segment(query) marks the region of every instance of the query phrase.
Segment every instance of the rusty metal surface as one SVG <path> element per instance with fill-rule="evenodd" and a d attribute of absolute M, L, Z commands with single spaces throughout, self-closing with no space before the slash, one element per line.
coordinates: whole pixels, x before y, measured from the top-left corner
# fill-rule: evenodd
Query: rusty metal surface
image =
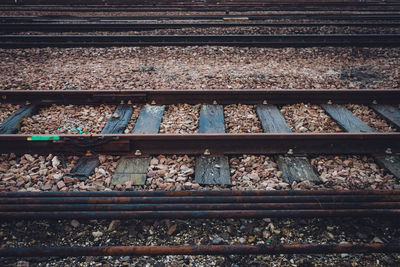
<path fill-rule="evenodd" d="M 60 47 L 110 47 L 114 46 L 119 47 L 132 46 L 136 47 L 149 46 L 218 46 L 241 47 L 269 47 L 273 48 L 288 47 L 395 47 L 400 47 L 400 34 L 394 33 L 385 34 L 387 33 L 377 34 L 373 33 L 351 34 L 346 33 L 344 34 L 259 34 L 255 35 L 247 34 L 196 34 L 174 35 L 87 35 L 34 35 L 28 34 L 0 35 L 0 47 L 5 48 L 9 48 Z"/>
<path fill-rule="evenodd" d="M 375 89 L 337 89 L 339 90 L 295 89 L 269 90 L 263 89 L 231 90 L 222 89 L 200 90 L 166 90 L 139 90 L 113 91 L 109 90 L 91 91 L 86 90 L 72 91 L 18 90 L 0 90 L 0 103 L 6 103 L 25 104 L 27 100 L 31 103 L 44 105 L 57 104 L 120 104 L 122 101 L 136 103 L 148 103 L 155 101 L 158 105 L 184 103 L 190 104 L 211 103 L 215 101 L 219 104 L 232 104 L 236 103 L 249 104 L 262 104 L 265 100 L 270 104 L 292 104 L 304 102 L 319 104 L 330 102 L 338 104 L 370 104 L 374 101 L 379 104 L 398 104 L 400 97 L 400 90 L 396 89 L 387 89 L 383 90 Z"/>
<path fill-rule="evenodd" d="M 400 252 L 400 242 L 394 242 L 383 244 L 378 243 L 362 244 L 288 244 L 266 245 L 211 245 L 189 246 L 125 246 L 103 247 L 38 247 L 16 248 L 0 248 L 0 257 L 43 257 L 56 256 L 60 257 L 77 256 L 135 256 L 178 255 L 221 255 L 244 254 L 319 254 L 346 253 L 391 253 Z"/>
<path fill-rule="evenodd" d="M 35 204 L 165 204 L 169 203 L 173 204 L 180 203 L 259 203 L 302 203 L 309 202 L 313 203 L 338 202 L 371 202 L 380 201 L 389 202 L 400 201 L 400 195 L 344 195 L 342 196 L 328 195 L 308 196 L 303 196 L 207 196 L 167 197 L 42 197 L 0 198 L 0 204 L 22 204 L 26 205 Z"/>
<path fill-rule="evenodd" d="M 0 19 L 0 31 L 6 33 L 26 32 L 30 31 L 43 32 L 82 32 L 105 31 L 117 32 L 120 31 L 139 31 L 159 29 L 178 29 L 191 27 L 198 28 L 218 27 L 218 28 L 241 27 L 361 27 L 368 28 L 373 27 L 377 28 L 388 27 L 400 27 L 400 22 L 340 22 L 253 22 L 249 23 L 243 22 L 213 22 L 167 23 L 169 22 L 159 23 L 150 22 L 146 23 L 128 22 L 124 21 L 120 22 L 82 22 L 68 23 L 68 21 L 64 21 L 64 23 L 42 22 L 20 23 L 7 22 L 3 24 Z"/>
<path fill-rule="evenodd" d="M 0 206 L 0 211 L 9 212 L 24 211 L 28 212 L 37 211 L 159 211 L 192 210 L 274 210 L 278 209 L 282 210 L 311 209 L 317 210 L 340 209 L 400 209 L 400 202 L 333 202 L 331 203 L 240 203 L 194 204 L 22 204 L 4 204 Z"/>
<path fill-rule="evenodd" d="M 238 191 L 230 192 L 226 191 L 160 192 L 160 193 L 148 191 L 136 192 L 108 192 L 107 196 L 90 192 L 39 192 L 2 192 L 0 196 L 0 220 L 49 218 L 50 219 L 67 218 L 179 218 L 241 218 L 276 217 L 315 217 L 338 216 L 400 216 L 400 190 L 354 191 L 325 191 L 277 191 L 273 192 L 265 191 Z"/>
<path fill-rule="evenodd" d="M 0 153 L 14 153 L 18 154 L 31 153 L 45 153 L 84 154 L 89 148 L 93 152 L 118 155 L 127 154 L 140 150 L 143 155 L 160 154 L 187 154 L 196 155 L 203 154 L 207 148 L 211 154 L 217 155 L 224 154 L 228 155 L 248 153 L 255 154 L 286 154 L 290 149 L 294 155 L 313 154 L 385 154 L 386 149 L 390 148 L 393 153 L 400 153 L 400 133 L 262 133 L 240 134 L 224 134 L 129 134 L 107 135 L 56 135 L 61 139 L 57 141 L 29 141 L 30 135 L 22 134 L 6 135 L 0 135 Z"/>
<path fill-rule="evenodd" d="M 340 216 L 355 217 L 387 217 L 400 216 L 400 209 L 333 209 L 327 210 L 317 209 L 292 209 L 290 210 L 208 210 L 184 211 L 180 210 L 162 211 L 54 211 L 14 212 L 0 212 L 0 220 L 33 219 L 117 219 L 163 219 L 167 218 L 174 219 L 188 219 L 193 218 L 197 219 L 239 218 L 268 218 L 277 217 L 281 218 L 308 217 L 312 218 L 321 217 L 336 217 Z"/>
<path fill-rule="evenodd" d="M 0 192 L 0 197 L 14 198 L 29 197 L 142 197 L 146 196 L 149 197 L 161 197 L 165 196 L 172 197 L 195 196 L 298 196 L 304 195 L 308 196 L 329 195 L 337 195 L 335 196 L 349 195 L 353 196 L 358 195 L 370 196 L 377 195 L 384 195 L 388 196 L 393 195 L 400 195 L 400 190 L 338 190 L 328 189 L 326 190 L 246 190 L 242 191 L 232 190 L 221 190 L 215 191 L 205 190 L 193 191 L 195 190 L 185 191 L 108 191 L 78 191 L 64 192 L 54 191 L 32 192 L 21 191 L 7 192 Z"/>

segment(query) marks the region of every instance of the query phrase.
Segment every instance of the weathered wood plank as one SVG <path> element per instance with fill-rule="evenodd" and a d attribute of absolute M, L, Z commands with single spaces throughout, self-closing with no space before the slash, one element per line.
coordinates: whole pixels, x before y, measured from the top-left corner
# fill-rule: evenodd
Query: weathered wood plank
<path fill-rule="evenodd" d="M 306 157 L 288 157 L 279 155 L 281 156 L 277 156 L 277 162 L 281 171 L 283 172 L 283 177 L 285 181 L 291 184 L 294 181 L 300 182 L 306 180 L 313 182 L 319 181 L 318 177 L 315 173 L 309 161 Z M 292 132 L 290 128 L 287 124 L 283 116 L 277 107 L 273 105 L 257 105 L 257 112 L 263 126 L 264 131 L 267 132 L 279 133 L 280 132 Z"/>
<path fill-rule="evenodd" d="M 118 134 L 123 133 L 132 117 L 133 110 L 132 106 L 128 105 L 119 105 L 114 112 L 113 116 L 108 120 L 105 126 L 101 132 L 103 134 Z M 114 115 L 117 114 L 117 116 Z"/>
<path fill-rule="evenodd" d="M 400 158 L 399 156 L 391 155 L 374 155 L 374 157 L 377 162 L 381 167 L 385 168 L 391 173 L 399 180 L 400 180 Z"/>
<path fill-rule="evenodd" d="M 29 117 L 35 114 L 38 110 L 38 106 L 36 105 L 28 105 L 23 107 L 22 107 L 9 116 L 0 126 L 0 134 L 14 134 L 18 132 L 21 126 L 21 123 L 24 118 Z"/>
<path fill-rule="evenodd" d="M 87 156 L 80 158 L 74 167 L 69 174 L 65 174 L 64 176 L 72 177 L 77 178 L 81 181 L 85 181 L 90 175 L 92 175 L 96 167 L 100 164 L 99 160 L 97 156 L 95 156 L 85 157 Z"/>
<path fill-rule="evenodd" d="M 123 133 L 128 123 L 131 118 L 133 112 L 133 108 L 128 105 L 119 105 L 113 113 L 119 115 L 117 117 L 113 116 L 108 120 L 105 126 L 101 132 L 103 134 L 114 134 Z M 94 171 L 96 167 L 100 164 L 98 157 L 82 157 L 77 163 L 71 172 L 65 176 L 75 177 L 82 181 L 86 180 Z"/>
<path fill-rule="evenodd" d="M 228 158 L 225 156 L 200 156 L 196 158 L 195 181 L 200 184 L 211 185 L 222 185 L 231 184 Z M 199 133 L 225 133 L 224 114 L 223 105 L 202 105 L 200 112 Z"/>
<path fill-rule="evenodd" d="M 307 180 L 311 182 L 320 182 L 319 176 L 315 172 L 310 163 L 307 157 L 290 157 L 278 155 L 276 159 L 277 159 L 277 163 L 279 167 L 283 174 L 283 178 L 287 183 L 292 184 L 294 181 L 299 182 Z"/>
<path fill-rule="evenodd" d="M 165 106 L 156 106 L 146 105 L 142 108 L 132 133 L 139 134 L 154 134 L 158 133 L 163 115 L 164 114 Z"/>
<path fill-rule="evenodd" d="M 257 106 L 256 110 L 262 124 L 262 126 L 265 132 L 277 133 L 282 132 L 292 132 L 290 128 L 287 124 L 284 118 L 277 107 L 273 105 L 257 105 Z"/>
<path fill-rule="evenodd" d="M 379 114 L 390 122 L 394 125 L 399 129 L 400 129 L 400 109 L 397 108 L 389 105 L 371 105 L 372 108 Z"/>
<path fill-rule="evenodd" d="M 199 156 L 196 160 L 195 177 L 195 181 L 200 184 L 209 185 L 227 185 L 231 184 L 228 157 L 224 156 Z"/>
<path fill-rule="evenodd" d="M 374 129 L 370 127 L 364 122 L 356 116 L 349 110 L 344 107 L 345 106 L 334 104 L 323 104 L 322 106 L 325 111 L 345 130 L 349 132 L 374 132 Z"/>
<path fill-rule="evenodd" d="M 120 159 L 117 167 L 112 179 L 112 185 L 120 184 L 124 184 L 126 182 L 131 181 L 133 185 L 143 185 L 146 183 L 147 171 L 150 164 L 150 157 L 144 158 L 132 158 L 124 157 Z"/>
<path fill-rule="evenodd" d="M 199 132 L 202 133 L 225 133 L 224 114 L 223 106 L 221 105 L 203 105 L 201 108 L 200 113 Z"/>

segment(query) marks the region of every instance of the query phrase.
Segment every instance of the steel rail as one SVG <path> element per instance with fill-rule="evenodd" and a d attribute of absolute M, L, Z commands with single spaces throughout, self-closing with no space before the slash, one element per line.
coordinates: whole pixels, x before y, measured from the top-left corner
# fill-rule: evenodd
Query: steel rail
<path fill-rule="evenodd" d="M 197 210 L 193 211 L 181 210 L 157 211 L 55 211 L 7 212 L 0 212 L 0 220 L 33 219 L 122 219 L 189 219 L 193 218 L 197 219 L 242 218 L 275 218 L 302 217 L 306 218 L 327 217 L 337 217 L 341 216 L 352 217 L 385 217 L 400 216 L 400 209 L 380 209 L 303 209 L 281 210 Z"/>
<path fill-rule="evenodd" d="M 215 101 L 219 104 L 262 104 L 266 102 L 269 104 L 281 105 L 302 103 L 323 104 L 330 102 L 337 104 L 370 104 L 374 103 L 381 104 L 398 104 L 400 97 L 400 89 L 337 89 L 333 90 L 325 89 L 281 89 L 277 90 L 263 89 L 249 89 L 237 90 L 221 89 L 199 90 L 173 90 L 165 89 L 163 90 L 59 90 L 55 91 L 45 90 L 0 90 L 0 103 L 23 104 L 27 102 L 40 105 L 61 104 L 67 105 L 72 104 L 94 105 L 99 104 L 120 104 L 120 101 L 144 104 L 154 102 L 160 105 L 165 105 L 182 103 L 193 104 L 202 104 L 206 103 L 211 104 Z"/>
<path fill-rule="evenodd" d="M 102 191 L 70 191 L 66 192 L 54 191 L 43 191 L 39 192 L 23 191 L 4 191 L 0 192 L 0 197 L 5 198 L 41 197 L 85 197 L 89 198 L 96 197 L 174 197 L 197 196 L 305 196 L 332 195 L 336 196 L 351 195 L 351 196 L 358 195 L 368 196 L 381 195 L 389 196 L 394 195 L 400 195 L 400 190 L 338 190 L 329 189 L 325 190 L 247 190 L 243 191 L 231 190 L 217 190 L 219 191 L 202 190 L 192 191 L 194 190 L 182 191 Z"/>
<path fill-rule="evenodd" d="M 61 211 L 99 211 L 103 212 L 108 211 L 163 211 L 188 210 L 192 211 L 203 210 L 281 210 L 312 209 L 316 210 L 345 209 L 400 209 L 400 202 L 353 202 L 311 203 L 300 203 L 234 203 L 190 204 L 2 204 L 0 207 L 0 211 L 5 212 L 19 212 L 23 211 L 27 212 L 40 211 L 54 212 Z"/>
<path fill-rule="evenodd" d="M 314 217 L 337 216 L 389 216 L 400 215 L 400 190 L 362 190 L 350 191 L 322 190 L 320 191 L 279 191 L 275 192 L 265 191 L 224 191 L 154 192 L 150 191 L 132 192 L 85 192 L 28 192 L 2 192 L 0 199 L 0 220 L 48 218 L 52 219 L 59 218 L 243 218 L 266 217 Z"/>
<path fill-rule="evenodd" d="M 400 242 L 392 242 L 384 244 L 377 243 L 359 244 L 287 244 L 265 245 L 210 245 L 188 246 L 125 246 L 103 247 L 38 247 L 12 248 L 4 247 L 0 248 L 0 257 L 46 257 L 55 256 L 59 257 L 96 256 L 146 256 L 169 255 L 230 255 L 237 254 L 241 255 L 250 254 L 322 254 L 345 253 L 393 253 L 400 252 Z"/>
<path fill-rule="evenodd" d="M 294 155 L 315 154 L 385 154 L 389 147 L 392 153 L 400 153 L 400 133 L 279 133 L 235 134 L 154 134 L 82 135 L 38 135 L 38 137 L 46 137 L 47 141 L 32 141 L 32 135 L 20 134 L 0 134 L 0 153 L 14 153 L 18 154 L 31 153 L 43 153 L 84 154 L 89 150 L 96 153 L 103 153 L 113 155 L 130 155 L 139 150 L 143 155 L 180 154 L 201 155 L 207 150 L 213 155 L 261 154 L 285 154 L 289 152 Z"/>
<path fill-rule="evenodd" d="M 400 34 L 299 34 L 253 35 L 235 35 L 230 35 L 0 35 L 0 47 L 7 48 L 51 47 L 98 47 L 121 46 L 201 46 L 205 45 L 218 46 L 261 47 L 324 47 L 328 46 L 337 47 L 346 47 L 350 46 L 361 47 L 395 47 L 400 46 Z"/>
<path fill-rule="evenodd" d="M 103 31 L 140 31 L 160 29 L 202 28 L 213 27 L 223 28 L 234 27 L 272 27 L 276 28 L 281 27 L 304 27 L 308 28 L 313 27 L 364 27 L 362 28 L 400 27 L 400 22 L 261 22 L 245 23 L 217 22 L 176 23 L 161 23 L 113 22 L 87 22 L 65 23 L 39 22 L 23 23 L 5 22 L 7 23 L 0 23 L 0 32 L 10 33 L 17 32 L 35 31 L 42 32 L 80 32 Z"/>
<path fill-rule="evenodd" d="M 279 14 L 257 15 L 187 15 L 175 16 L 161 15 L 157 16 L 153 15 L 141 16 L 89 16 L 76 17 L 72 16 L 63 17 L 59 16 L 55 17 L 49 16 L 4 16 L 0 17 L 0 22 L 30 22 L 34 21 L 39 22 L 60 22 L 69 20 L 74 21 L 78 20 L 81 21 L 119 21 L 123 20 L 130 21 L 170 21 L 201 20 L 206 21 L 210 20 L 215 21 L 221 21 L 238 20 L 243 21 L 250 20 L 248 21 L 281 20 L 318 20 L 322 21 L 327 20 L 336 20 L 365 21 L 398 21 L 400 18 L 400 13 L 386 13 L 382 14 L 342 14 L 338 15 L 310 14 Z"/>
<path fill-rule="evenodd" d="M 284 133 L 280 134 L 270 133 L 262 133 L 258 134 L 187 134 L 183 135 L 171 134 L 130 134 L 108 135 L 64 135 L 54 136 L 44 135 L 52 138 L 48 141 L 30 141 L 32 135 L 22 135 L 18 134 L 8 135 L 0 135 L 0 152 L 5 153 L 13 152 L 18 154 L 25 153 L 85 153 L 89 149 L 96 153 L 119 154 L 129 154 L 139 150 L 143 155 L 158 154 L 189 154 L 194 155 L 203 154 L 206 149 L 212 154 L 241 154 L 245 153 L 262 154 L 286 154 L 290 149 L 293 154 L 326 154 L 329 147 L 329 154 L 341 154 L 345 153 L 358 154 L 369 154 L 384 153 L 389 147 L 394 154 L 400 152 L 400 133 L 335 133 L 331 134 L 317 133 Z M 58 141 L 51 141 L 57 137 Z"/>
<path fill-rule="evenodd" d="M 223 14 L 219 15 L 211 15 L 207 14 L 199 15 L 166 15 L 128 16 L 82 16 L 78 17 L 74 16 L 65 16 L 67 17 L 59 16 L 0 16 L 0 22 L 50 22 L 77 21 L 118 21 L 126 20 L 127 21 L 145 21 L 192 20 L 233 20 L 237 19 L 244 20 L 278 20 L 282 19 L 299 20 L 309 19 L 318 20 L 346 20 L 355 21 L 360 20 L 364 21 L 368 20 L 391 21 L 396 21 L 400 19 L 400 13 L 388 13 L 378 14 L 374 13 L 370 14 L 355 14 L 351 13 L 347 14 L 342 12 L 339 14 L 320 14 L 316 13 L 312 14 L 281 14 L 253 15 L 252 14 L 236 15 Z"/>
<path fill-rule="evenodd" d="M 23 198 L 0 198 L 0 204 L 17 204 L 21 205 L 42 204 L 127 204 L 199 204 L 203 203 L 207 204 L 224 203 L 262 203 L 266 204 L 275 203 L 325 203 L 360 202 L 396 202 L 400 201 L 400 195 L 346 195 L 342 196 L 326 195 L 320 195 L 318 196 L 215 196 L 161 197 L 93 197 L 89 198 L 83 197 L 39 197 L 31 198 L 27 197 Z"/>
<path fill-rule="evenodd" d="M 14 6 L 37 7 L 86 7 L 90 8 L 103 7 L 130 7 L 134 6 L 135 8 L 150 7 L 202 7 L 206 8 L 221 7 L 235 7 L 237 6 L 245 8 L 250 7 L 294 7 L 324 7 L 328 6 L 333 7 L 366 7 L 386 7 L 399 6 L 399 3 L 395 1 L 361 1 L 363 2 L 355 1 L 297 1 L 295 2 L 287 1 L 221 1 L 223 2 L 213 0 L 205 1 L 157 1 L 137 1 L 133 0 L 123 1 L 84 1 L 62 1 L 40 0 L 1 0 L 0 5 L 12 7 Z"/>
<path fill-rule="evenodd" d="M 40 6 L 31 6 L 27 5 L 21 6 L 15 6 L 0 5 L 0 11 L 31 11 L 54 12 L 118 12 L 180 12 L 233 12 L 270 11 L 282 11 L 283 8 L 286 11 L 301 11 L 305 12 L 310 11 L 335 11 L 339 12 L 344 11 L 351 11 L 358 12 L 362 11 L 373 12 L 391 12 L 399 10 L 399 5 L 383 6 L 385 5 L 375 5 L 365 6 L 357 5 L 345 7 L 326 5 L 313 7 L 309 6 L 305 7 L 284 5 L 280 7 L 272 6 L 255 7 L 255 6 L 244 7 L 236 6 L 220 6 L 200 7 L 192 6 L 194 7 L 184 6 L 161 6 L 157 7 L 149 6 L 138 7 L 126 6 L 98 6 L 82 7 L 76 6 L 72 8 L 69 6 L 66 7 L 62 6 L 50 6 L 46 5 Z"/>
<path fill-rule="evenodd" d="M 121 10 L 124 8 L 131 10 L 139 10 L 143 9 L 152 10 L 178 10 L 182 11 L 199 10 L 211 11 L 220 10 L 236 10 L 240 11 L 247 10 L 266 10 L 284 8 L 300 9 L 331 8 L 341 9 L 354 8 L 364 9 L 377 8 L 384 8 L 399 7 L 398 3 L 394 2 L 380 2 L 376 1 L 366 2 L 349 2 L 327 1 L 302 1 L 294 3 L 293 2 L 277 1 L 230 1 L 226 2 L 210 1 L 198 1 L 194 2 L 176 1 L 126 1 L 122 2 L 110 1 L 81 1 L 77 2 L 49 1 L 30 1 L 18 0 L 16 1 L 2 0 L 0 4 L 9 8 L 16 7 L 34 8 L 38 9 L 43 8 L 50 8 L 58 10 L 77 8 L 79 10 L 86 10 L 90 8 L 95 9 L 101 9 L 107 11 L 108 9 Z"/>

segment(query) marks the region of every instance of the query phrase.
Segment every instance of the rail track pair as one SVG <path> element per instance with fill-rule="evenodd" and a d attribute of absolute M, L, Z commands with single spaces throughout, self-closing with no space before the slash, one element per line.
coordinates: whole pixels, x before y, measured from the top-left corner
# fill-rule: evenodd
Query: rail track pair
<path fill-rule="evenodd" d="M 133 182 L 138 185 L 144 184 L 150 155 L 159 154 L 188 154 L 197 156 L 196 162 L 203 170 L 195 181 L 207 185 L 229 184 L 229 168 L 226 155 L 243 154 L 273 154 L 281 159 L 280 168 L 285 169 L 284 177 L 288 182 L 307 180 L 315 182 L 318 177 L 309 167 L 307 155 L 318 154 L 371 154 L 382 167 L 400 178 L 400 133 L 376 133 L 342 106 L 349 103 L 369 105 L 396 127 L 400 127 L 400 113 L 399 108 L 400 90 L 233 90 L 177 91 L 173 90 L 151 91 L 4 91 L 0 93 L 2 103 L 23 104 L 22 108 L 0 125 L 0 153 L 84 153 L 89 150 L 98 153 L 124 155 L 126 164 L 141 164 L 145 171 L 133 173 L 122 173 L 122 177 L 139 177 Z M 397 2 L 382 3 L 374 1 L 341 3 L 334 1 L 315 3 L 304 1 L 301 6 L 286 2 L 251 2 L 245 3 L 234 1 L 223 3 L 208 1 L 163 3 L 130 1 L 141 5 L 134 8 L 118 5 L 118 1 L 107 1 L 110 7 L 96 7 L 96 11 L 107 12 L 122 11 L 162 11 L 169 10 L 228 11 L 221 15 L 187 15 L 108 17 L 0 17 L 0 46 L 9 48 L 26 47 L 39 47 L 185 45 L 261 46 L 266 47 L 303 46 L 400 46 L 400 34 L 276 35 L 136 35 L 32 35 L 15 33 L 34 31 L 85 32 L 102 30 L 119 31 L 187 27 L 320 27 L 324 26 L 345 27 L 399 27 L 399 7 Z M 321 217 L 334 216 L 378 216 L 396 220 L 400 214 L 400 192 L 396 190 L 300 191 L 254 191 L 114 192 L 0 192 L 0 220 L 32 219 L 115 218 L 132 219 L 189 218 Z M 76 256 L 169 255 L 203 255 L 307 253 L 400 253 L 400 242 L 382 244 L 308 244 L 189 246 L 160 246 L 100 247 L 0 248 L 0 257 Z M 117 104 L 125 112 L 134 103 L 147 104 L 138 127 L 132 134 L 123 134 L 119 131 L 126 126 L 123 115 L 111 121 L 108 130 L 96 135 L 28 135 L 16 134 L 23 118 L 31 115 L 41 107 L 52 104 Z M 292 134 L 275 105 L 293 104 L 302 102 L 321 104 L 325 110 L 346 132 L 331 134 Z M 202 104 L 201 133 L 184 135 L 158 134 L 162 105 L 178 103 Z M 228 134 L 223 132 L 223 116 L 221 105 L 234 103 L 255 104 L 266 134 Z M 40 1 L 37 7 L 30 1 L 0 1 L 0 11 L 24 11 L 87 12 L 93 10 L 93 6 L 69 7 L 61 0 L 57 6 L 46 6 L 48 1 Z M 303 13 L 231 15 L 230 11 L 262 10 L 277 10 L 283 8 Z M 98 164 L 95 158 L 83 157 L 80 160 L 88 177 Z M 180 24 L 162 21 L 148 23 L 148 19 L 173 20 L 220 20 L 211 22 L 192 22 Z M 263 22 L 269 20 L 319 20 L 328 22 Z M 326 11 L 327 7 L 339 10 L 337 14 L 311 13 L 307 11 Z M 81 177 L 82 171 L 78 167 L 68 175 Z M 99 3 L 88 1 L 79 3 L 87 5 Z M 227 168 L 215 167 L 217 161 Z M 349 13 L 342 12 L 345 7 Z"/>

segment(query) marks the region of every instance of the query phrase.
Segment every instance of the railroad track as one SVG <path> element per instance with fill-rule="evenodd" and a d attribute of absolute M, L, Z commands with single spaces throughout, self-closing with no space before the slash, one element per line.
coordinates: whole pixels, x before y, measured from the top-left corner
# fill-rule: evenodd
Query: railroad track
<path fill-rule="evenodd" d="M 96 47 L 119 46 L 182 46 L 205 45 L 236 46 L 267 47 L 299 47 L 332 46 L 391 47 L 397 47 L 400 43 L 400 34 L 396 33 L 344 33 L 326 34 L 322 33 L 300 34 L 210 34 L 182 34 L 178 32 L 170 34 L 125 34 L 115 35 L 101 34 L 89 35 L 65 34 L 65 32 L 121 31 L 138 31 L 160 29 L 178 29 L 186 27 L 193 27 L 206 29 L 212 27 L 254 27 L 285 28 L 298 27 L 304 28 L 317 27 L 336 27 L 340 28 L 365 27 L 380 29 L 390 27 L 394 29 L 399 27 L 398 23 L 392 20 L 387 22 L 380 21 L 363 23 L 351 22 L 287 22 L 283 23 L 271 22 L 248 23 L 242 22 L 238 23 L 226 22 L 221 23 L 215 22 L 173 23 L 159 22 L 141 22 L 123 21 L 123 18 L 113 18 L 109 22 L 106 17 L 92 18 L 43 18 L 21 17 L 1 17 L 0 32 L 6 33 L 0 36 L 0 47 L 10 48 L 27 47 Z M 180 16 L 184 19 L 199 19 L 203 16 Z M 227 20 L 227 17 L 209 16 L 205 15 L 207 19 L 215 18 Z M 179 19 L 173 16 L 164 18 L 159 17 L 156 19 Z M 148 20 L 152 17 L 128 18 Z M 59 32 L 63 34 L 43 34 L 47 32 Z M 29 31 L 36 31 L 42 34 L 30 34 Z M 296 19 L 301 19 L 301 15 L 295 14 Z M 393 17 L 384 14 L 386 20 Z M 351 15 L 351 21 L 357 18 Z M 400 16 L 395 13 L 395 17 Z M 329 15 L 324 17 L 328 19 Z M 230 18 L 239 18 L 234 16 Z"/>
<path fill-rule="evenodd" d="M 371 153 L 380 164 L 399 177 L 400 133 L 368 133 L 362 123 L 343 109 L 340 104 L 352 102 L 371 105 L 399 128 L 400 109 L 388 107 L 398 103 L 400 90 L 231 90 L 187 91 L 166 90 L 156 91 L 0 91 L 2 103 L 26 104 L 0 126 L 0 131 L 16 132 L 22 118 L 30 115 L 42 106 L 53 104 L 120 104 L 117 109 L 139 103 L 151 103 L 155 111 L 163 105 L 183 102 L 204 104 L 200 119 L 200 134 L 177 135 L 159 134 L 147 134 L 158 130 L 162 114 L 157 112 L 150 116 L 146 110 L 150 105 L 144 106 L 132 134 L 116 134 L 126 127 L 125 115 L 111 119 L 107 128 L 114 131 L 97 135 L 40 135 L 0 134 L 1 153 L 75 153 L 89 150 L 108 154 L 129 155 L 121 160 L 147 168 L 149 155 L 163 153 L 196 155 L 196 170 L 201 169 L 195 176 L 196 181 L 205 184 L 230 184 L 229 180 L 223 172 L 226 155 L 249 153 L 274 155 L 278 158 L 291 160 L 279 162 L 279 168 L 284 169 L 283 179 L 289 182 L 305 178 L 316 183 L 312 169 L 301 173 L 300 169 L 307 169 L 309 164 L 304 154 L 337 153 Z M 261 191 L 187 191 L 173 192 L 169 191 L 93 192 L 0 192 L 0 220 L 35 219 L 111 219 L 210 218 L 315 217 L 360 216 L 391 218 L 400 216 L 400 190 L 334 190 Z M 397 241 L 383 244 L 310 244 L 187 246 L 127 246 L 105 247 L 50 247 L 0 248 L 0 257 L 21 257 L 133 255 L 224 255 L 228 254 L 359 253 L 400 253 L 400 245 Z M 277 105 L 304 102 L 321 104 L 328 113 L 349 133 L 327 134 L 303 134 L 285 133 L 284 123 L 273 107 Z M 257 104 L 258 114 L 267 133 L 261 134 L 248 134 L 206 133 L 221 130 L 221 104 L 240 103 Z M 84 156 L 80 158 L 81 165 L 66 175 L 84 181 L 99 163 L 91 156 Z M 127 176 L 118 182 L 123 182 L 130 176 L 136 186 L 142 184 L 145 172 Z M 222 167 L 216 168 L 216 161 Z"/>
<path fill-rule="evenodd" d="M 400 150 L 400 133 L 377 133 L 340 104 L 348 103 L 367 104 L 396 127 L 400 127 L 399 110 L 389 105 L 398 103 L 400 90 L 304 90 L 240 90 L 180 91 L 176 90 L 146 91 L 52 91 L 6 91 L 0 91 L 3 103 L 29 103 L 9 117 L 0 127 L 0 152 L 5 153 L 79 153 L 84 154 L 89 150 L 94 152 L 118 155 L 138 156 L 146 159 L 142 164 L 146 164 L 149 155 L 160 154 L 188 154 L 200 157 L 212 155 L 257 154 L 286 155 L 325 154 L 329 148 L 329 154 L 372 154 L 382 164 L 398 177 L 398 154 Z M 59 104 L 100 104 L 98 103 L 120 104 L 115 111 L 119 118 L 112 117 L 100 134 L 82 135 L 61 134 L 57 135 L 39 135 L 17 134 L 22 119 L 35 113 L 42 105 Z M 321 104 L 325 111 L 348 133 L 292 133 L 275 105 L 291 104 L 300 102 Z M 164 110 L 164 104 L 203 103 L 200 113 L 200 134 L 158 134 Z M 225 134 L 223 104 L 239 103 L 257 104 L 257 112 L 266 133 L 256 134 Z M 128 103 L 154 103 L 143 107 L 135 129 L 129 134 L 122 134 L 130 119 L 132 108 Z M 287 181 L 292 182 L 313 177 L 318 180 L 312 172 L 305 171 L 298 177 L 290 172 L 285 174 Z M 230 183 L 229 173 L 224 173 L 219 181 L 212 181 L 213 177 L 204 178 L 198 173 L 198 180 L 210 178 L 211 183 Z M 308 161 L 296 162 L 301 168 L 311 170 Z M 211 163 L 204 159 L 199 159 L 198 164 L 209 168 Z M 228 168 L 226 156 L 216 158 Z M 281 169 L 291 162 L 285 162 L 282 157 Z M 216 171 L 214 167 L 209 172 Z"/>
<path fill-rule="evenodd" d="M 189 155 L 195 157 L 194 181 L 205 188 L 220 187 L 229 188 L 232 184 L 228 156 L 241 154 L 270 155 L 277 163 L 277 167 L 282 173 L 282 180 L 289 185 L 304 182 L 319 185 L 322 181 L 311 165 L 310 156 L 324 154 L 337 155 L 346 154 L 369 155 L 383 168 L 400 182 L 400 133 L 376 132 L 344 107 L 347 103 L 368 105 L 385 120 L 400 130 L 399 90 L 231 90 L 91 91 L 22 91 L 0 90 L 0 103 L 18 104 L 22 106 L 0 125 L 0 153 L 79 155 L 79 159 L 71 170 L 61 176 L 61 181 L 76 183 L 87 181 L 100 163 L 97 154 L 121 156 L 111 180 L 113 184 L 130 183 L 134 186 L 145 186 L 152 155 Z M 400 190 L 322 190 L 238 191 L 202 191 L 62 192 L 0 192 L 0 220 L 67 219 L 167 219 L 214 218 L 363 217 L 398 218 L 400 214 Z M 9 48 L 58 46 L 63 47 L 85 46 L 216 45 L 281 47 L 290 46 L 400 46 L 400 34 L 326 34 L 320 35 L 304 34 L 300 35 L 182 35 L 159 36 L 49 35 L 0 35 L 0 46 Z M 399 14 L 384 12 L 379 14 L 334 15 L 304 14 L 246 15 L 245 20 L 285 19 L 358 20 L 383 20 L 378 22 L 359 23 L 355 22 L 264 23 L 230 23 L 230 19 L 244 19 L 240 16 L 222 15 L 200 15 L 153 17 L 126 17 L 127 20 L 174 20 L 219 19 L 225 23 L 210 22 L 186 23 L 155 23 L 121 22 L 121 18 L 89 17 L 80 19 L 72 18 L 1 17 L 0 31 L 7 32 L 42 31 L 96 31 L 100 29 L 114 31 L 188 27 L 236 27 L 240 26 L 297 27 L 333 26 L 338 27 L 398 27 Z M 400 253 L 400 242 L 388 242 L 381 244 L 297 244 L 191 246 L 129 246 L 107 247 L 54 247 L 0 248 L 0 257 L 84 256 L 129 255 L 200 255 L 326 253 Z M 99 134 L 76 135 L 72 134 L 19 134 L 22 120 L 35 114 L 42 108 L 53 105 L 92 105 L 107 104 L 118 105 L 113 114 Z M 293 133 L 276 106 L 303 102 L 321 105 L 324 110 L 345 132 L 341 133 Z M 201 104 L 198 134 L 160 134 L 159 130 L 166 105 L 180 103 Z M 223 104 L 253 104 L 265 133 L 230 134 L 225 132 Z M 133 131 L 123 134 L 130 120 L 134 103 L 143 105 Z M 143 5 L 140 9 L 161 10 L 166 7 Z M 40 10 L 47 7 L 17 7 L 21 10 Z M 378 10 L 389 5 L 367 5 Z M 220 10 L 221 6 L 215 7 L 209 5 L 206 10 Z M 241 9 L 259 9 L 254 4 Z M 51 10 L 70 10 L 61 6 Z M 77 11 L 90 11 L 84 7 Z M 228 10 L 236 10 L 234 4 Z"/>

